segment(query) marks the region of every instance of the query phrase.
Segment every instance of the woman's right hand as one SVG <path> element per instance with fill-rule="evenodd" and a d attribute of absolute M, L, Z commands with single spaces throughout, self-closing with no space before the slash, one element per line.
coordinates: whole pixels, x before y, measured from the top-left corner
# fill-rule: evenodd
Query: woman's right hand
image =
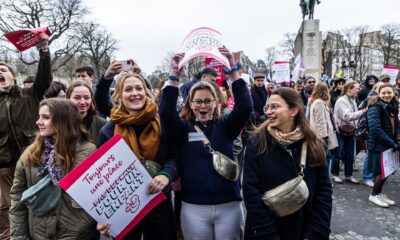
<path fill-rule="evenodd" d="M 169 75 L 174 77 L 179 78 L 179 77 L 181 73 L 182 69 L 179 69 L 179 63 L 183 58 L 185 54 L 186 53 L 181 53 L 174 55 L 171 60 L 170 67 L 170 73 Z"/>
<path fill-rule="evenodd" d="M 121 62 L 115 60 L 111 62 L 108 68 L 105 73 L 104 78 L 108 80 L 113 80 L 114 76 L 121 72 L 122 65 Z"/>
<path fill-rule="evenodd" d="M 98 223 L 96 227 L 97 231 L 98 231 L 103 235 L 107 237 L 111 237 L 111 224 L 109 223 L 104 223 L 102 224 Z"/>

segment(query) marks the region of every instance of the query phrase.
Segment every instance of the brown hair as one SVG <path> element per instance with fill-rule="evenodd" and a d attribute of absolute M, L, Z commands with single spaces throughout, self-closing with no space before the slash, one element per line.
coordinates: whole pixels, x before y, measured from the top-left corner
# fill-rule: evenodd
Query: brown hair
<path fill-rule="evenodd" d="M 120 99 L 122 99 L 122 95 L 124 83 L 125 83 L 126 79 L 132 77 L 141 81 L 142 84 L 145 91 L 146 96 L 151 99 L 154 100 L 154 96 L 153 94 L 147 86 L 145 81 L 141 75 L 140 74 L 129 72 L 131 73 L 122 74 L 118 80 L 115 87 L 115 90 L 112 96 L 113 101 L 113 105 L 116 107 L 120 107 L 121 105 Z"/>
<path fill-rule="evenodd" d="M 317 138 L 315 132 L 310 128 L 309 123 L 305 115 L 305 111 L 304 107 L 303 102 L 300 95 L 296 90 L 286 87 L 282 87 L 273 91 L 271 95 L 277 95 L 281 97 L 291 109 L 296 108 L 300 109 L 295 118 L 295 125 L 299 126 L 304 135 L 305 141 L 307 141 L 307 152 L 310 157 L 311 162 L 311 166 L 321 166 L 325 163 L 326 154 L 321 140 Z M 266 138 L 268 123 L 268 121 L 266 121 L 256 128 L 252 133 L 258 137 L 260 143 L 259 148 L 257 155 L 267 154 L 269 149 L 268 144 Z"/>
<path fill-rule="evenodd" d="M 330 96 L 328 87 L 324 82 L 320 82 L 316 84 L 312 93 L 312 96 L 309 105 L 310 107 L 314 101 L 318 99 L 322 99 L 324 101 L 329 103 L 330 101 Z"/>
<path fill-rule="evenodd" d="M 88 133 L 83 126 L 77 106 L 69 100 L 60 98 L 52 98 L 43 100 L 40 104 L 40 107 L 47 106 L 49 109 L 53 126 L 55 130 L 55 150 L 57 158 L 59 158 L 62 164 L 64 173 L 71 171 L 75 163 L 75 158 L 77 147 L 80 141 L 89 141 L 89 137 Z M 44 139 L 38 134 L 33 142 L 23 154 L 26 158 L 24 160 L 26 164 L 32 164 L 36 165 L 40 163 L 43 149 Z"/>
<path fill-rule="evenodd" d="M 355 85 L 360 83 L 357 82 L 355 81 L 350 81 L 346 82 L 346 83 L 343 88 L 341 95 L 342 96 L 346 95 L 349 90 L 354 88 Z"/>
<path fill-rule="evenodd" d="M 80 87 L 81 86 L 86 87 L 89 91 L 92 99 L 90 107 L 87 112 L 93 115 L 96 114 L 96 108 L 95 106 L 93 92 L 91 88 L 87 82 L 82 80 L 76 80 L 71 83 L 66 91 L 66 98 L 69 99 L 70 99 L 73 91 L 76 87 Z"/>
<path fill-rule="evenodd" d="M 396 96 L 396 90 L 394 86 L 392 84 L 388 83 L 382 83 L 378 85 L 376 92 L 378 95 L 378 96 L 374 96 L 370 97 L 368 101 L 368 105 L 375 105 L 377 103 L 379 99 L 379 94 L 382 89 L 388 87 L 392 89 L 394 94 L 394 99 Z"/>
<path fill-rule="evenodd" d="M 194 85 L 193 86 L 190 90 L 189 96 L 184 104 L 183 108 L 181 112 L 181 117 L 190 122 L 194 122 L 196 118 L 190 106 L 190 105 L 193 100 L 196 91 L 199 90 L 205 89 L 210 91 L 213 97 L 217 102 L 219 101 L 217 95 L 215 88 L 208 82 L 206 81 L 200 81 Z M 217 121 L 220 119 L 220 115 L 217 107 L 215 107 L 213 114 L 213 120 Z"/>

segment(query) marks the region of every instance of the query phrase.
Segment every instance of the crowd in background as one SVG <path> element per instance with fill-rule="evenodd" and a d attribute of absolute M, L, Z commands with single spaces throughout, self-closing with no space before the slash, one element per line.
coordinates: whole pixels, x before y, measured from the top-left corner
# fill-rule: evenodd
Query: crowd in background
<path fill-rule="evenodd" d="M 362 149 L 367 150 L 361 182 L 372 189 L 367 200 L 382 208 L 396 205 L 382 191 L 386 178 L 382 178 L 381 153 L 389 149 L 400 150 L 399 104 L 398 99 L 400 84 L 390 85 L 390 76 L 384 75 L 378 77 L 371 75 L 357 81 L 339 78 L 327 81 L 308 76 L 291 83 L 277 84 L 258 73 L 248 83 L 240 77 L 240 64 L 235 63 L 229 50 L 225 46 L 219 50 L 228 60 L 233 68 L 226 70 L 227 79 L 220 86 L 215 83 L 219 73 L 213 68 L 205 68 L 190 81 L 184 84 L 179 83 L 181 71 L 177 66 L 184 54 L 177 54 L 171 60 L 171 68 L 168 78 L 160 80 L 160 85 L 153 89 L 136 64 L 126 72 L 121 72 L 122 64 L 117 61 L 112 62 L 106 72 L 97 79 L 92 68 L 85 66 L 76 69 L 76 80 L 68 84 L 52 78 L 47 35 L 41 34 L 40 60 L 36 76 L 27 78 L 20 88 L 16 83 L 16 70 L 6 63 L 0 64 L 0 239 L 98 239 L 100 235 L 110 236 L 111 223 L 97 223 L 64 191 L 60 194 L 57 206 L 40 216 L 20 203 L 23 192 L 48 175 L 55 185 L 69 172 L 100 146 L 119 133 L 146 168 L 153 179 L 149 186 L 149 193 L 165 192 L 167 198 L 147 215 L 126 235 L 125 239 L 232 239 L 329 239 L 332 207 L 332 183 L 361 183 L 353 176 L 355 155 Z M 300 172 L 308 188 L 307 201 L 295 212 L 283 217 L 274 215 L 262 199 L 264 193 L 296 177 Z M 213 163 L 214 152 L 220 153 L 240 165 L 240 178 L 228 179 L 217 172 Z M 339 176 L 341 161 L 344 166 L 344 178 Z M 234 106 L 228 104 L 228 99 L 234 99 Z M 365 122 L 365 127 L 360 129 L 360 122 Z M 306 165 L 300 164 L 304 155 Z"/>

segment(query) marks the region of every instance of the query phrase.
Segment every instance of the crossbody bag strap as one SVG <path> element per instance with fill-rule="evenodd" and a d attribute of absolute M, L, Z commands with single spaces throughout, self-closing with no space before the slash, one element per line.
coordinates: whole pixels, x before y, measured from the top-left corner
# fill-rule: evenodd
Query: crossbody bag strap
<path fill-rule="evenodd" d="M 307 143 L 305 140 L 302 145 L 301 158 L 300 165 L 300 169 L 301 169 L 299 174 L 300 176 L 304 176 L 304 170 L 306 166 L 306 162 L 307 148 Z"/>
<path fill-rule="evenodd" d="M 203 141 L 204 145 L 210 145 L 210 142 L 202 130 L 196 125 L 194 125 L 194 129 L 195 128 L 197 132 L 202 133 L 204 137 Z"/>

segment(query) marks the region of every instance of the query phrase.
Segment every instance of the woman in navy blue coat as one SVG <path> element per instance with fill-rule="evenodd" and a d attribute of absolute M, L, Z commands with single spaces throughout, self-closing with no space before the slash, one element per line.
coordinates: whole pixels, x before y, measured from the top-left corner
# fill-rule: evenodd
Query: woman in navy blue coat
<path fill-rule="evenodd" d="M 398 115 L 399 112 L 398 107 L 398 102 L 395 96 L 396 90 L 393 85 L 386 83 L 379 86 L 377 90 L 378 96 L 371 97 L 368 102 L 369 107 L 367 115 L 368 131 L 367 145 L 368 149 L 368 172 L 374 173 L 375 179 L 372 193 L 369 197 L 369 201 L 380 207 L 388 207 L 395 204 L 395 202 L 382 193 L 382 188 L 385 182 L 386 178 L 382 179 L 381 162 L 381 153 L 391 148 L 395 150 L 400 150 L 400 129 Z"/>
<path fill-rule="evenodd" d="M 244 80 L 239 79 L 238 69 L 232 69 L 230 76 L 233 81 L 232 88 L 235 99 L 235 105 L 232 112 L 221 117 L 217 108 L 218 98 L 213 86 L 205 81 L 200 81 L 192 87 L 180 116 L 176 108 L 176 104 L 179 92 L 177 79 L 179 78 L 178 62 L 184 57 L 181 53 L 172 58 L 170 76 L 163 91 L 160 103 L 160 113 L 161 121 L 167 135 L 178 149 L 178 155 L 182 189 L 182 203 L 181 220 L 184 238 L 192 240 L 215 239 L 241 239 L 243 233 L 244 221 L 239 180 L 234 181 L 228 180 L 221 176 L 213 167 L 212 155 L 207 147 L 203 143 L 204 135 L 210 140 L 212 148 L 233 159 L 233 143 L 245 125 L 252 111 L 252 101 Z M 230 60 L 230 66 L 234 65 L 233 57 L 225 47 L 219 50 Z M 203 133 L 199 133 L 194 129 L 195 124 L 199 127 Z"/>
<path fill-rule="evenodd" d="M 245 155 L 243 178 L 243 188 L 244 200 L 247 211 L 245 234 L 245 239 L 284 240 L 314 239 L 316 240 L 329 239 L 332 204 L 332 187 L 329 176 L 328 167 L 325 161 L 325 152 L 323 143 L 310 128 L 304 113 L 304 107 L 301 97 L 295 90 L 288 88 L 280 88 L 273 91 L 264 109 L 268 120 L 255 130 L 255 136 L 249 141 Z M 262 199 L 264 193 L 298 176 L 300 169 L 300 158 L 303 141 L 307 141 L 306 166 L 304 170 L 304 180 L 309 190 L 309 194 L 306 204 L 297 211 L 292 214 L 282 217 L 275 216 L 264 203 Z"/>

